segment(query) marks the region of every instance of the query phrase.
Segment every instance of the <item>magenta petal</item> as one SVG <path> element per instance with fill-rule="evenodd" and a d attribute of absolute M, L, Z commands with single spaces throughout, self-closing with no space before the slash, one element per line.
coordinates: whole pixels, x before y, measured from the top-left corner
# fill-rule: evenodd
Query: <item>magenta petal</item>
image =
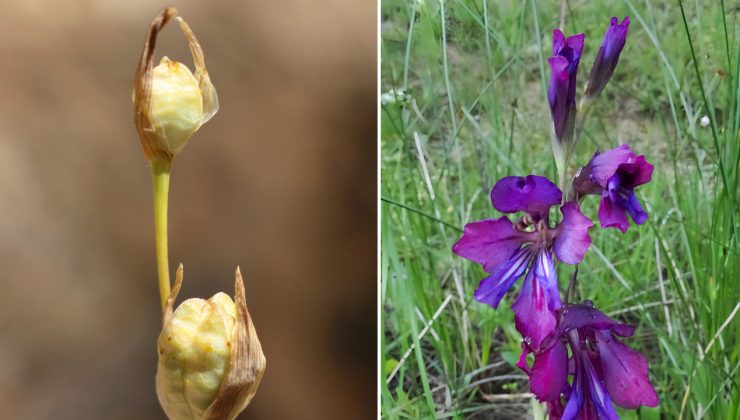
<path fill-rule="evenodd" d="M 603 229 L 604 228 L 615 227 L 624 233 L 629 229 L 629 222 L 626 213 L 626 209 L 620 206 L 609 197 L 606 196 L 601 199 L 598 212 L 598 218 Z"/>
<path fill-rule="evenodd" d="M 615 174 L 620 165 L 627 162 L 635 156 L 628 145 L 623 144 L 616 148 L 599 154 L 598 154 L 592 158 L 591 163 L 593 181 L 599 184 L 602 188 L 606 188 L 608 180 Z"/>
<path fill-rule="evenodd" d="M 552 55 L 558 55 L 561 50 L 566 46 L 566 38 L 560 29 L 553 29 L 553 50 Z"/>
<path fill-rule="evenodd" d="M 576 71 L 582 52 L 584 46 L 585 34 L 576 34 L 566 38 L 558 28 L 553 31 L 553 45 L 552 56 L 563 56 L 570 62 L 573 67 L 570 72 L 573 73 Z"/>
<path fill-rule="evenodd" d="M 522 341 L 521 346 L 522 352 L 518 361 L 515 365 L 518 367 L 528 375 L 532 374 L 531 373 L 531 369 L 528 364 L 527 359 L 528 355 L 534 351 L 526 342 L 527 341 Z"/>
<path fill-rule="evenodd" d="M 561 312 L 560 322 L 557 335 L 562 335 L 574 329 L 589 328 L 596 330 L 611 330 L 616 334 L 624 337 L 633 335 L 634 331 L 634 327 L 630 325 L 620 323 L 610 318 L 606 315 L 589 304 L 572 304 L 563 308 Z"/>
<path fill-rule="evenodd" d="M 515 314 L 515 324 L 516 328 L 529 343 L 535 348 L 539 348 L 541 343 L 547 335 L 555 329 L 557 322 L 555 315 L 548 307 L 546 292 L 542 285 L 540 280 L 534 275 L 534 270 L 530 270 L 527 274 L 520 295 L 512 307 L 512 309 Z"/>
<path fill-rule="evenodd" d="M 547 350 L 541 353 L 536 355 L 534 363 L 531 370 L 530 379 L 530 388 L 532 393 L 542 402 L 558 399 L 567 382 L 568 370 L 568 353 L 566 347 L 559 339 L 554 345 Z"/>
<path fill-rule="evenodd" d="M 512 213 L 524 211 L 531 215 L 536 219 L 538 219 L 549 213 L 550 206 L 561 203 L 562 194 L 558 187 L 545 177 L 533 175 L 523 177 L 509 176 L 503 178 L 496 183 L 491 192 L 491 198 L 493 206 L 499 211 L 505 213 Z"/>
<path fill-rule="evenodd" d="M 526 246 L 516 251 L 511 257 L 500 264 L 493 272 L 490 276 L 482 280 L 478 288 L 475 292 L 474 296 L 477 301 L 488 304 L 494 308 L 497 308 L 498 304 L 505 294 L 517 279 L 525 272 L 531 258 L 531 252 L 530 247 Z"/>
<path fill-rule="evenodd" d="M 590 237 L 587 230 L 593 225 L 592 221 L 582 214 L 576 202 L 570 202 L 565 204 L 560 208 L 563 215 L 563 220 L 558 227 L 558 231 L 554 243 L 554 251 L 557 257 L 562 261 L 569 264 L 577 264 L 581 262 L 591 243 Z"/>
<path fill-rule="evenodd" d="M 561 401 L 560 397 L 555 399 L 547 402 L 547 406 L 548 418 L 550 420 L 560 420 L 562 417 L 564 409 Z"/>
<path fill-rule="evenodd" d="M 572 35 L 567 38 L 567 46 L 573 50 L 573 56 L 571 61 L 579 61 L 584 46 L 585 36 L 584 32 L 579 34 Z"/>
<path fill-rule="evenodd" d="M 490 219 L 469 223 L 465 226 L 463 235 L 452 247 L 452 251 L 457 255 L 483 265 L 485 271 L 489 273 L 493 272 L 497 266 L 510 257 L 521 245 L 525 240 L 523 233 L 516 230 L 510 221 L 505 216 L 498 219 Z"/>
<path fill-rule="evenodd" d="M 653 407 L 659 405 L 659 399 L 648 377 L 648 362 L 640 353 L 631 349 L 612 336 L 608 331 L 597 331 L 597 343 L 600 355 L 600 362 L 605 384 L 614 402 L 623 407 L 633 409 L 641 405 Z"/>
<path fill-rule="evenodd" d="M 650 182 L 654 167 L 653 165 L 647 162 L 644 154 L 630 159 L 625 163 L 623 163 L 618 167 L 617 172 L 620 177 L 620 183 L 624 188 L 631 189 Z"/>

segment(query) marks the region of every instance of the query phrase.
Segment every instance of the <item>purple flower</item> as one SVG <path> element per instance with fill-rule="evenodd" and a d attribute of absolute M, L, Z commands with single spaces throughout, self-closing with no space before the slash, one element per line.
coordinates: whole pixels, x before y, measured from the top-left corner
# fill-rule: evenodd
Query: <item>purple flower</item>
<path fill-rule="evenodd" d="M 614 16 L 611 20 L 610 25 L 606 32 L 601 46 L 596 56 L 595 61 L 590 73 L 586 94 L 590 99 L 597 98 L 611 77 L 617 65 L 620 54 L 625 44 L 627 34 L 630 21 L 628 16 L 620 23 L 618 23 L 618 18 Z"/>
<path fill-rule="evenodd" d="M 572 142 L 576 107 L 575 99 L 576 93 L 576 78 L 579 63 L 584 44 L 584 34 L 579 34 L 566 38 L 559 29 L 554 29 L 553 34 L 553 56 L 548 59 L 551 70 L 551 75 L 548 95 L 556 136 L 560 143 L 568 144 Z"/>
<path fill-rule="evenodd" d="M 531 391 L 541 401 L 546 401 L 551 409 L 551 417 L 555 418 L 561 403 L 561 394 L 567 395 L 567 402 L 562 413 L 562 419 L 594 418 L 618 419 L 613 403 L 626 408 L 634 409 L 641 405 L 654 407 L 658 405 L 659 399 L 648 377 L 648 363 L 642 355 L 623 344 L 617 337 L 633 336 L 634 327 L 614 321 L 593 307 L 589 300 L 582 304 L 570 305 L 561 308 L 557 329 L 543 341 L 540 349 L 523 342 L 523 353 L 517 365 L 529 375 Z M 531 352 L 535 353 L 534 363 L 530 368 L 525 357 Z M 566 344 L 570 346 L 572 355 L 569 362 Z M 567 382 L 568 374 L 573 374 L 572 385 Z"/>
<path fill-rule="evenodd" d="M 648 216 L 634 194 L 634 188 L 650 181 L 654 167 L 647 162 L 644 155 L 637 156 L 633 153 L 628 145 L 624 144 L 616 148 L 603 153 L 596 153 L 587 166 L 581 169 L 575 178 L 573 186 L 578 196 L 593 194 L 602 194 L 598 215 L 599 220 L 603 228 L 615 227 L 625 233 L 630 225 L 627 216 L 628 212 L 635 224 L 642 224 L 647 220 Z"/>
<path fill-rule="evenodd" d="M 498 181 L 491 191 L 491 198 L 494 209 L 506 213 L 526 212 L 524 216 L 514 224 L 506 217 L 478 221 L 466 224 L 463 235 L 452 247 L 453 253 L 482 265 L 489 276 L 483 279 L 475 293 L 475 299 L 496 308 L 508 289 L 526 272 L 522 290 L 512 309 L 515 313 L 516 327 L 523 335 L 538 345 L 555 327 L 556 319 L 553 311 L 561 306 L 557 285 L 557 276 L 552 256 L 553 251 L 560 261 L 575 265 L 581 261 L 591 242 L 588 232 L 593 223 L 581 213 L 576 203 L 570 202 L 561 206 L 563 221 L 553 228 L 549 223 L 549 207 L 561 203 L 562 193 L 554 184 L 545 177 L 530 175 L 526 177 L 506 177 Z"/>

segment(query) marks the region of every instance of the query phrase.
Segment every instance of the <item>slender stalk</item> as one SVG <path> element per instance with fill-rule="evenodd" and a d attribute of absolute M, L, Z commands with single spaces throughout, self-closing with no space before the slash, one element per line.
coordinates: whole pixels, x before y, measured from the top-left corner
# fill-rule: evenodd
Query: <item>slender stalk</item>
<path fill-rule="evenodd" d="M 573 192 L 573 178 L 571 178 L 570 183 L 566 183 L 570 162 L 577 143 L 580 139 L 584 127 L 587 114 L 590 107 L 591 101 L 583 98 L 577 108 L 577 121 L 574 130 L 574 137 L 572 143 L 566 147 L 565 167 L 560 179 L 561 189 L 563 192 L 563 203 L 575 198 Z M 573 273 L 570 278 L 565 298 L 565 304 L 575 301 L 577 290 L 577 278 L 579 265 L 576 265 Z"/>
<path fill-rule="evenodd" d="M 592 101 L 584 97 L 577 106 L 576 119 L 574 126 L 573 138 L 571 142 L 567 143 L 564 148 L 564 167 L 560 175 L 560 186 L 563 193 L 563 204 L 573 197 L 571 193 L 573 179 L 571 178 L 569 183 L 568 181 L 568 176 L 570 169 L 570 164 L 577 145 L 582 135 L 585 124 L 585 121 Z"/>
<path fill-rule="evenodd" d="M 571 303 L 571 302 L 575 301 L 577 290 L 577 277 L 579 265 L 576 265 L 573 273 L 570 279 L 565 299 L 565 304 Z"/>
<path fill-rule="evenodd" d="M 170 177 L 170 161 L 163 159 L 155 159 L 151 163 L 154 203 L 155 231 L 155 238 L 158 278 L 162 308 L 164 311 L 170 292 L 170 280 L 168 260 L 168 231 L 167 224 L 169 183 Z"/>
<path fill-rule="evenodd" d="M 572 149 L 569 154 L 572 154 L 575 149 L 575 146 L 582 136 L 585 125 L 585 121 L 588 113 L 591 107 L 592 100 L 584 97 L 577 108 L 577 120 L 575 125 L 574 138 L 572 145 Z"/>

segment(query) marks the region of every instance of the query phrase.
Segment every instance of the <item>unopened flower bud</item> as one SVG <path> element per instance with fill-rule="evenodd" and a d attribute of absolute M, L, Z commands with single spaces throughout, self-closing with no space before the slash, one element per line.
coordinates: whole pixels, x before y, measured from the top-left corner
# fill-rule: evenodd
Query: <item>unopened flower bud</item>
<path fill-rule="evenodd" d="M 202 99 L 196 79 L 185 65 L 168 59 L 164 57 L 158 66 L 153 69 L 150 118 L 164 149 L 173 154 L 177 154 L 201 125 L 202 111 Z"/>
<path fill-rule="evenodd" d="M 629 16 L 626 16 L 620 24 L 617 17 L 613 17 L 610 22 L 610 26 L 607 29 L 601 46 L 597 54 L 589 76 L 589 79 L 585 94 L 590 100 L 598 97 L 612 76 L 615 69 L 618 63 L 620 55 L 626 42 L 626 38 L 630 22 Z"/>
<path fill-rule="evenodd" d="M 182 265 L 177 273 L 174 287 L 165 311 L 164 326 L 158 341 L 159 360 L 157 374 L 157 393 L 162 407 L 170 420 L 234 419 L 246 406 L 255 394 L 265 368 L 266 361 L 247 309 L 243 281 L 238 268 L 236 272 L 234 301 L 225 293 L 218 293 L 207 300 L 196 298 L 185 300 L 173 313 L 172 308 L 182 282 Z"/>
<path fill-rule="evenodd" d="M 194 34 L 185 21 L 176 17 L 188 42 L 195 65 L 194 74 L 183 64 L 164 57 L 158 66 L 153 67 L 153 55 L 158 33 L 177 12 L 175 8 L 165 8 L 152 22 L 136 73 L 134 93 L 135 122 L 147 160 L 162 159 L 170 160 L 180 151 L 195 132 L 218 111 L 218 98 L 205 67 L 203 52 Z"/>

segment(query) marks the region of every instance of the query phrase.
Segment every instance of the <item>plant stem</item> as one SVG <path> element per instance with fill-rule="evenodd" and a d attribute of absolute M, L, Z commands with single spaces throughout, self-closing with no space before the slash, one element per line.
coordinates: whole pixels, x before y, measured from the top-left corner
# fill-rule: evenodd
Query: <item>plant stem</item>
<path fill-rule="evenodd" d="M 564 152 L 564 168 L 560 173 L 560 186 L 563 193 L 563 203 L 565 203 L 571 195 L 572 184 L 573 180 L 571 179 L 569 184 L 567 181 L 570 164 L 576 146 L 582 135 L 585 124 L 586 117 L 590 108 L 591 102 L 588 98 L 582 98 L 577 107 L 576 118 L 574 129 L 573 138 L 570 143 L 565 145 Z"/>
<path fill-rule="evenodd" d="M 579 265 L 575 265 L 575 270 L 572 275 L 570 279 L 565 299 L 565 304 L 572 302 L 576 296 L 575 295 L 577 287 L 577 277 Z"/>
<path fill-rule="evenodd" d="M 573 144 L 573 148 L 575 148 L 575 144 L 579 141 L 583 131 L 585 124 L 586 117 L 591 107 L 592 100 L 587 98 L 583 98 L 580 102 L 578 109 L 578 114 L 577 121 L 575 127 L 574 139 Z"/>
<path fill-rule="evenodd" d="M 167 224 L 169 183 L 170 177 L 170 161 L 165 159 L 156 159 L 151 162 L 154 200 L 155 236 L 156 254 L 159 286 L 162 308 L 164 311 L 170 292 L 170 280 L 168 260 L 168 231 Z"/>

